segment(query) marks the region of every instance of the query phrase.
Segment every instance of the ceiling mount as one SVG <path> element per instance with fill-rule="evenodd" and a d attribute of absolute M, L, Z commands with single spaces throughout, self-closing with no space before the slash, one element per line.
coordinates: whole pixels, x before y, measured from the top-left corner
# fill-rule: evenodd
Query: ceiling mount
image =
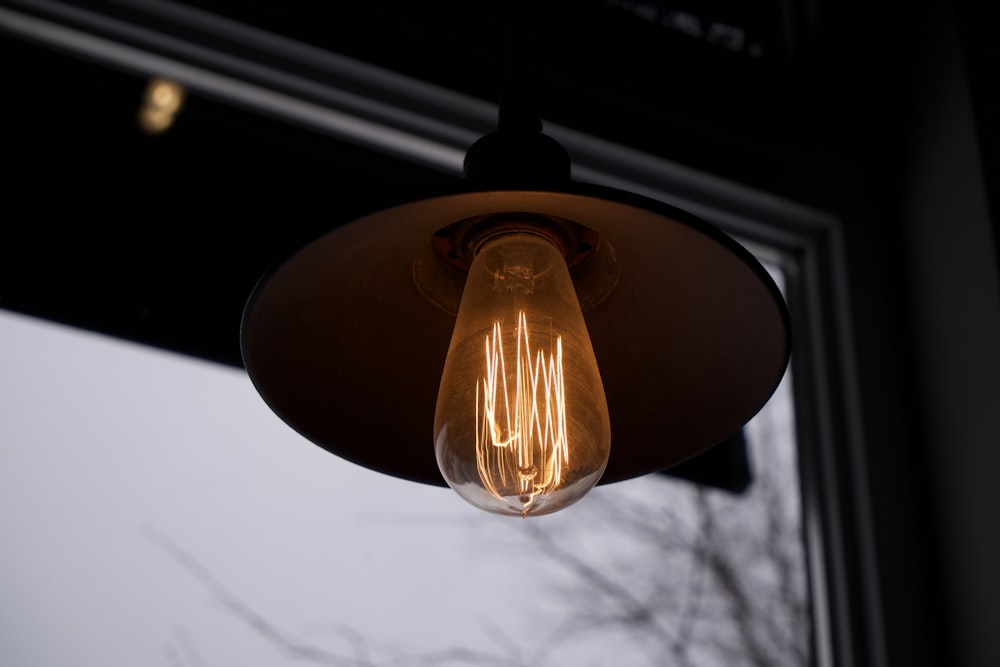
<path fill-rule="evenodd" d="M 515 2 L 511 6 L 508 72 L 498 108 L 496 130 L 480 138 L 467 151 L 463 166 L 464 179 L 470 188 L 487 189 L 558 188 L 570 182 L 571 164 L 569 156 L 560 143 L 543 133 L 543 125 L 537 114 L 520 28 L 520 17 L 527 11 L 523 2 Z"/>

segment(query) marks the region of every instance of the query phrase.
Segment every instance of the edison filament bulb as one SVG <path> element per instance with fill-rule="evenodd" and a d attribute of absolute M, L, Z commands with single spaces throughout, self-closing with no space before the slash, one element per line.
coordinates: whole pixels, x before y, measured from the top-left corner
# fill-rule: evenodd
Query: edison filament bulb
<path fill-rule="evenodd" d="M 576 502 L 599 481 L 607 463 L 610 449 L 610 427 L 607 404 L 594 352 L 566 262 L 557 246 L 543 235 L 519 231 L 496 235 L 482 244 L 471 264 L 441 380 L 434 422 L 435 449 L 438 465 L 446 481 L 463 498 L 479 508 L 496 513 L 525 517 L 550 513 Z"/>

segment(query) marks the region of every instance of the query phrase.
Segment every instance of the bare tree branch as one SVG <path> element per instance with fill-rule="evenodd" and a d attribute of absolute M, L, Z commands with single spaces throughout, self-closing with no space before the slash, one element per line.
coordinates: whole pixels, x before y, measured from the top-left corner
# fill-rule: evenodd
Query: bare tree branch
<path fill-rule="evenodd" d="M 519 646 L 508 640 L 503 640 L 494 632 L 493 637 L 514 655 L 502 655 L 460 647 L 454 647 L 414 654 L 400 655 L 377 662 L 368 657 L 369 643 L 357 632 L 348 628 L 338 628 L 338 633 L 350 641 L 355 649 L 355 657 L 336 653 L 293 638 L 244 602 L 216 578 L 211 571 L 167 536 L 149 526 L 143 528 L 144 536 L 210 591 L 223 607 L 269 643 L 290 658 L 332 667 L 410 667 L 460 665 L 482 665 L 500 667 L 528 667 L 528 663 L 522 661 Z M 201 667 L 203 663 L 193 649 L 177 651 L 175 646 L 169 644 L 164 651 L 168 660 L 174 667 Z"/>
<path fill-rule="evenodd" d="M 225 608 L 276 647 L 291 657 L 316 663 L 338 667 L 354 666 L 359 667 L 374 667 L 372 663 L 324 650 L 292 639 L 251 608 L 226 587 L 204 566 L 165 535 L 150 527 L 144 527 L 144 536 L 168 555 L 177 564 L 203 584 Z"/>

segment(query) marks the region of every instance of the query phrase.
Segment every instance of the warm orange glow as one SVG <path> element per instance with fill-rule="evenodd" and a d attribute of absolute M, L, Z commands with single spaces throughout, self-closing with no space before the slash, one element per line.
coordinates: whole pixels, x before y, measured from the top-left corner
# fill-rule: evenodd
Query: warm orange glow
<path fill-rule="evenodd" d="M 578 501 L 602 476 L 610 451 L 610 422 L 603 387 L 587 329 L 565 259 L 552 242 L 542 236 L 520 232 L 501 235 L 485 243 L 470 266 L 441 380 L 435 414 L 434 441 L 439 468 L 448 484 L 467 501 L 486 511 L 523 518 L 551 513 Z"/>
<path fill-rule="evenodd" d="M 139 111 L 138 120 L 141 129 L 149 134 L 159 134 L 170 128 L 183 104 L 185 97 L 185 90 L 179 83 L 165 79 L 153 79 L 149 83 L 144 94 L 143 103 Z"/>
<path fill-rule="evenodd" d="M 509 386 L 499 321 L 495 322 L 492 334 L 485 338 L 485 376 L 478 381 L 476 405 L 476 421 L 479 426 L 476 439 L 477 464 L 481 480 L 485 488 L 499 499 L 504 500 L 502 490 L 513 484 L 523 505 L 522 516 L 529 512 L 537 495 L 546 496 L 561 485 L 563 465 L 570 463 L 566 421 L 566 404 L 561 335 L 556 337 L 556 350 L 546 358 L 541 350 L 533 357 L 525 313 L 521 310 L 518 315 L 516 354 L 514 365 L 513 386 Z"/>

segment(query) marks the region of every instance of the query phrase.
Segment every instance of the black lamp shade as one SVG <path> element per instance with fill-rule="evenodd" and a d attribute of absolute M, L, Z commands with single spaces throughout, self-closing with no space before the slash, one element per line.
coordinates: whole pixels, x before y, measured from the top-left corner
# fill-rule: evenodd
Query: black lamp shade
<path fill-rule="evenodd" d="M 559 191 L 499 190 L 448 195 L 383 210 L 336 229 L 309 245 L 262 279 L 247 305 L 242 326 L 243 361 L 255 386 L 270 407 L 304 437 L 339 456 L 384 473 L 431 484 L 444 485 L 435 460 L 432 432 L 436 396 L 465 276 L 434 253 L 431 242 L 436 231 L 452 223 L 480 216 L 529 214 L 571 220 L 597 232 L 602 248 L 574 277 L 607 395 L 612 431 L 610 459 L 601 483 L 614 482 L 663 469 L 692 457 L 733 434 L 762 407 L 779 383 L 789 358 L 789 326 L 785 304 L 775 284 L 757 260 L 727 235 L 685 212 L 649 199 L 603 187 L 569 184 Z"/>

